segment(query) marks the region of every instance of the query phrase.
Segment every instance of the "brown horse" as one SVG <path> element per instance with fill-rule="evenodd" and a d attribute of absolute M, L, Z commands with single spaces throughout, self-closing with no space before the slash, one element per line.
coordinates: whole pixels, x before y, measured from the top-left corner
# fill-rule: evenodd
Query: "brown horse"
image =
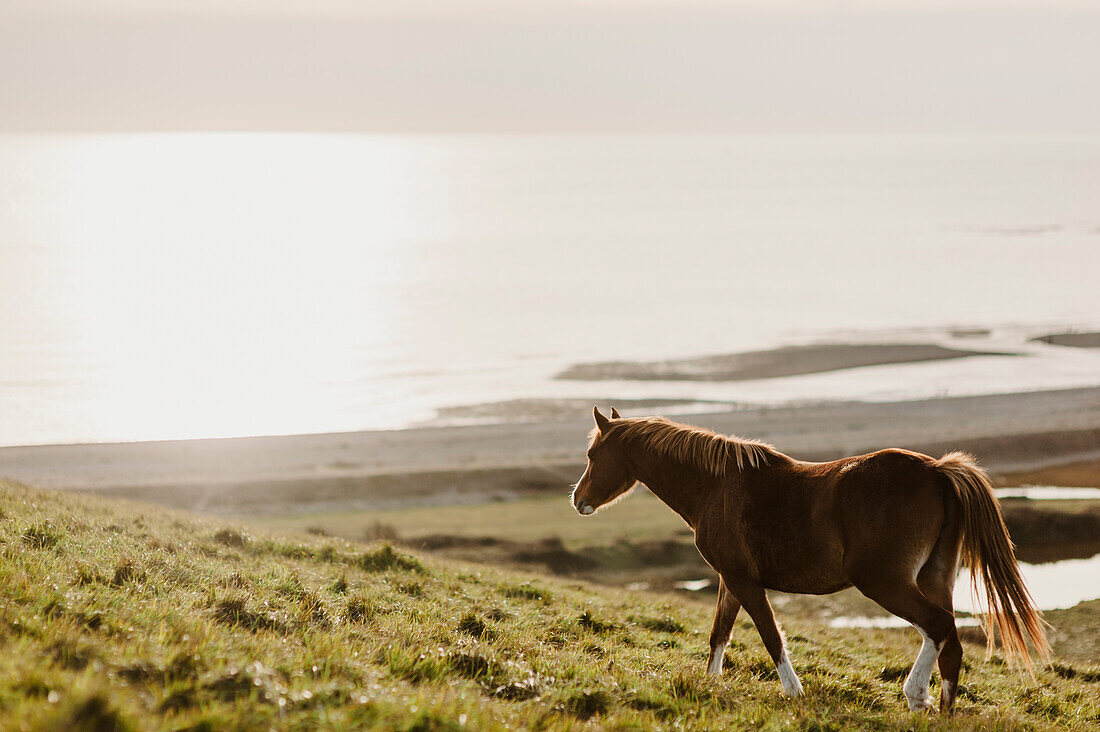
<path fill-rule="evenodd" d="M 961 559 L 971 568 L 975 593 L 983 589 L 989 611 L 982 621 L 992 648 L 994 624 L 999 630 L 1007 656 L 1030 665 L 1025 635 L 1045 661 L 1050 656 L 1041 618 L 1022 580 L 1004 521 L 987 475 L 967 454 L 951 453 L 939 460 L 898 448 L 823 463 L 803 462 L 784 455 L 765 443 L 725 436 L 658 418 L 623 418 L 613 408 L 610 420 L 594 408 L 596 426 L 591 435 L 587 467 L 571 495 L 576 510 L 584 516 L 626 494 L 639 480 L 692 527 L 698 552 L 720 575 L 719 595 L 710 638 L 709 674 L 719 675 L 734 620 L 742 606 L 750 615 L 774 663 L 786 696 L 803 693 L 765 593 L 768 589 L 807 594 L 827 594 L 852 586 L 919 630 L 924 642 L 902 689 L 912 710 L 931 709 L 930 678 L 937 659 L 941 676 L 940 710 L 951 711 L 957 689 L 962 653 L 952 610 L 953 588 Z"/>

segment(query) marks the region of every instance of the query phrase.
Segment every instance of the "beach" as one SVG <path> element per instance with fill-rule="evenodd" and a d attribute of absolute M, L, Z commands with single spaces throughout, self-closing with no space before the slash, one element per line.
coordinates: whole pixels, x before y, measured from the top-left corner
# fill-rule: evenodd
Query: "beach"
<path fill-rule="evenodd" d="M 587 433 L 591 427 L 591 404 L 568 401 L 530 406 L 538 421 L 526 421 L 522 410 L 513 410 L 507 423 L 398 430 L 220 439 L 0 448 L 0 475 L 36 487 L 82 491 L 153 502 L 209 513 L 244 515 L 286 514 L 341 510 L 369 510 L 415 506 L 469 504 L 567 492 L 582 470 Z M 997 477 L 1046 470 L 1048 479 L 1069 464 L 1076 465 L 1076 484 L 1094 474 L 1088 463 L 1100 459 L 1100 387 L 1077 389 L 883 403 L 833 402 L 676 415 L 675 420 L 771 442 L 781 451 L 803 460 L 827 460 L 887 447 L 903 447 L 935 455 L 958 449 L 972 452 Z M 626 415 L 662 413 L 660 405 L 642 404 L 623 411 Z"/>

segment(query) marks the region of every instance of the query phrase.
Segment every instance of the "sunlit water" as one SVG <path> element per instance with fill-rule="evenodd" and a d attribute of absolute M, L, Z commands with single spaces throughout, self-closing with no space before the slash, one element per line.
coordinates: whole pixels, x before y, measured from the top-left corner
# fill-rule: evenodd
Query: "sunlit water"
<path fill-rule="evenodd" d="M 1097 352 L 1027 344 L 1027 338 L 1060 326 L 1096 327 L 1099 323 L 1100 138 L 967 140 L 904 138 L 379 137 L 330 135 L 157 135 L 0 137 L 0 445 L 391 428 L 432 419 L 437 407 L 524 397 L 666 396 L 760 402 L 837 398 L 883 399 L 1100 384 Z M 570 362 L 719 353 L 827 338 L 938 340 L 953 325 L 993 326 L 993 334 L 970 345 L 1021 348 L 1029 358 L 978 358 L 948 363 L 896 366 L 733 384 L 586 384 L 549 378 Z"/>

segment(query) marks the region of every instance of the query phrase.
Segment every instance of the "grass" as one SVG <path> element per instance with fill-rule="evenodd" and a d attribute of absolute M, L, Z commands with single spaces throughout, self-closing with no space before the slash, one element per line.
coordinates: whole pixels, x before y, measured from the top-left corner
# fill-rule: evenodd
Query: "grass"
<path fill-rule="evenodd" d="M 704 676 L 710 608 L 686 598 L 609 588 L 413 553 L 387 545 L 313 535 L 296 538 L 148 506 L 31 489 L 0 481 L 0 719 L 0 729 L 268 729 L 356 728 L 398 730 L 529 729 L 847 729 L 1095 728 L 1100 721 L 1097 667 L 1063 660 L 1029 679 L 968 644 L 959 713 L 950 718 L 909 713 L 901 696 L 900 682 L 919 645 L 913 633 L 889 630 L 834 630 L 800 617 L 786 624 L 792 656 L 806 688 L 807 697 L 793 702 L 782 698 L 774 670 L 750 624 L 737 623 L 721 680 Z"/>

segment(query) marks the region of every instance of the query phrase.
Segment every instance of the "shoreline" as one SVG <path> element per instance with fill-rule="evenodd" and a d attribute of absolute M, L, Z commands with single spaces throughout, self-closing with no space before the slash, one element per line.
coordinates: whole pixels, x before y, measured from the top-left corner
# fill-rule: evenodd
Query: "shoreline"
<path fill-rule="evenodd" d="M 219 514 L 263 514 L 485 502 L 566 490 L 583 469 L 584 446 L 591 421 L 587 411 L 576 419 L 473 426 L 265 437 L 0 448 L 0 476 L 42 488 L 87 491 Z M 827 460 L 893 446 L 935 454 L 957 449 L 973 452 L 994 475 L 1017 474 L 1100 458 L 1100 387 L 1091 388 L 884 403 L 840 402 L 677 415 L 676 420 L 771 442 L 781 451 L 802 460 Z"/>

